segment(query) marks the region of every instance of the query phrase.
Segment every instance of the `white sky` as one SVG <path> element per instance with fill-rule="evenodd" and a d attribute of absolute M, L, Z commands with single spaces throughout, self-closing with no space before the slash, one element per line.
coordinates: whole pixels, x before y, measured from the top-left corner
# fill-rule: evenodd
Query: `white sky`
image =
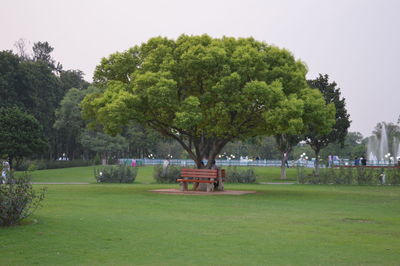
<path fill-rule="evenodd" d="M 173 39 L 183 33 L 194 35 L 206 33 L 214 37 L 228 36 L 241 37 L 253 36 L 255 39 L 289 49 L 296 57 L 306 62 L 309 68 L 308 78 L 315 78 L 318 73 L 328 74 L 332 80 L 337 82 L 347 103 L 347 107 L 352 119 L 351 131 L 359 131 L 365 136 L 370 135 L 376 123 L 383 121 L 396 122 L 400 114 L 400 88 L 398 80 L 400 76 L 400 1 L 392 0 L 275 0 L 233 0 L 229 1 L 207 0 L 164 0 L 131 1 L 117 0 L 58 0 L 0 0 L 0 50 L 14 49 L 14 42 L 23 37 L 33 43 L 39 41 L 48 41 L 54 48 L 53 57 L 62 63 L 65 69 L 80 69 L 86 73 L 86 79 L 91 81 L 93 72 L 100 59 L 116 51 L 122 51 L 156 36 L 166 36 Z"/>

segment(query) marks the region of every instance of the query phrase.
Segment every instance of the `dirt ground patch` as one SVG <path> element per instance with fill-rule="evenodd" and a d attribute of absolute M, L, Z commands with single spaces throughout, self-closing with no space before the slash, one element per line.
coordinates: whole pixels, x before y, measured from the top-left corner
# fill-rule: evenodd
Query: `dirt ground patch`
<path fill-rule="evenodd" d="M 188 195 L 236 195 L 253 194 L 257 192 L 255 191 L 242 191 L 232 190 L 216 191 L 212 192 L 198 191 L 188 190 L 190 191 L 181 191 L 178 189 L 158 189 L 156 190 L 150 190 L 150 192 L 165 194 L 178 194 L 183 195 L 181 194 Z"/>

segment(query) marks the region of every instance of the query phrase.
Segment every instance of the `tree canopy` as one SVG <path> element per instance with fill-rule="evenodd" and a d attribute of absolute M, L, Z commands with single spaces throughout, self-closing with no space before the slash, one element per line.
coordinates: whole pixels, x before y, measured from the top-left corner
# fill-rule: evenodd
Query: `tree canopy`
<path fill-rule="evenodd" d="M 25 49 L 26 43 L 21 39 L 17 44 L 20 56 L 10 51 L 0 51 L 0 107 L 12 107 L 16 106 L 25 112 L 33 115 L 42 126 L 45 137 L 49 143 L 48 149 L 41 154 L 41 158 L 56 158 L 61 154 L 65 152 L 65 139 L 62 132 L 52 127 L 55 121 L 55 110 L 66 92 L 73 87 L 84 90 L 89 84 L 83 80 L 83 73 L 78 70 L 71 70 L 61 71 L 61 65 L 54 60 L 51 55 L 53 49 L 48 42 L 38 42 L 33 45 L 33 53 L 31 56 Z"/>
<path fill-rule="evenodd" d="M 13 168 L 13 159 L 19 161 L 26 157 L 41 151 L 45 148 L 46 143 L 43 135 L 42 128 L 38 122 L 33 116 L 23 112 L 18 107 L 12 107 L 6 108 L 2 107 L 0 110 L 0 149 L 1 155 L 5 156 L 8 159 L 10 167 Z"/>
<path fill-rule="evenodd" d="M 321 133 L 319 130 L 320 124 L 310 124 L 309 128 L 307 132 L 306 137 L 307 142 L 312 148 L 315 152 L 317 162 L 319 154 L 322 148 L 326 147 L 330 143 L 338 142 L 343 145 L 346 138 L 351 121 L 350 116 L 347 112 L 345 98 L 342 98 L 340 90 L 335 82 L 329 82 L 329 77 L 327 74 L 323 75 L 319 74 L 319 77 L 313 80 L 308 80 L 309 87 L 319 90 L 322 94 L 326 103 L 335 105 L 336 112 L 335 117 L 335 122 L 329 132 Z M 317 172 L 318 174 L 318 162 L 316 164 Z"/>
<path fill-rule="evenodd" d="M 82 102 L 84 116 L 91 121 L 91 125 L 101 125 L 106 132 L 113 134 L 120 132 L 131 120 L 135 120 L 152 128 L 164 135 L 171 137 L 179 142 L 200 168 L 202 158 L 206 158 L 209 162 L 216 157 L 221 150 L 228 142 L 258 135 L 278 133 L 284 131 L 294 131 L 300 123 L 297 115 L 286 122 L 290 129 L 281 123 L 283 114 L 298 97 L 305 97 L 310 94 L 305 77 L 307 70 L 303 63 L 295 59 L 289 51 L 257 41 L 252 38 L 229 38 L 213 39 L 207 35 L 197 36 L 182 35 L 176 40 L 159 37 L 150 39 L 147 43 L 131 48 L 125 52 L 112 54 L 108 58 L 104 58 L 95 70 L 94 80 L 104 92 L 88 95 Z"/>

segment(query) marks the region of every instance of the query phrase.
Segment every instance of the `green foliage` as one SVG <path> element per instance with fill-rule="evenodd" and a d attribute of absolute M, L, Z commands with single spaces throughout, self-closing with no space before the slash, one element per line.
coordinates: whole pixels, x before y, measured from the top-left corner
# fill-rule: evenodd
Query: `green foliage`
<path fill-rule="evenodd" d="M 322 148 L 326 147 L 329 143 L 338 142 L 343 145 L 346 136 L 351 123 L 350 116 L 347 112 L 345 99 L 340 97 L 341 93 L 340 88 L 336 88 L 337 84 L 335 82 L 329 83 L 329 78 L 327 74 L 323 75 L 319 74 L 319 77 L 313 80 L 308 80 L 309 86 L 317 91 L 321 92 L 325 100 L 326 104 L 334 105 L 335 111 L 336 109 L 334 123 L 330 131 L 322 132 L 320 131 L 321 125 L 318 123 L 309 124 L 306 135 L 306 139 L 315 152 L 316 158 L 317 159 Z M 316 170 L 318 173 L 318 164 L 316 164 Z M 311 113 L 307 112 L 311 115 L 316 115 Z"/>
<path fill-rule="evenodd" d="M 104 59 L 96 69 L 94 79 L 98 86 L 104 89 L 104 92 L 88 95 L 82 102 L 84 116 L 91 120 L 92 127 L 103 125 L 106 132 L 114 134 L 120 132 L 133 120 L 150 127 L 162 134 L 178 141 L 199 167 L 200 159 L 207 158 L 210 162 L 228 142 L 267 133 L 271 134 L 280 129 L 275 125 L 281 111 L 293 105 L 283 103 L 292 99 L 288 96 L 297 93 L 308 87 L 304 76 L 307 71 L 304 64 L 296 60 L 290 52 L 250 38 L 228 38 L 214 39 L 206 35 L 198 36 L 181 35 L 176 41 L 159 37 L 150 39 L 147 43 L 132 48 L 122 53 L 115 53 Z M 299 122 L 295 119 L 289 121 L 292 128 L 296 128 Z"/>
<path fill-rule="evenodd" d="M 357 167 L 356 168 L 350 167 L 321 168 L 319 175 L 316 175 L 315 172 L 311 174 L 305 172 L 303 167 L 298 167 L 297 171 L 298 177 L 298 182 L 302 184 L 336 184 L 338 185 L 343 184 L 366 185 L 377 185 L 381 184 L 390 185 L 396 185 L 400 184 L 400 168 L 379 168 Z"/>
<path fill-rule="evenodd" d="M 3 184 L 0 181 L 0 226 L 9 226 L 18 224 L 21 220 L 26 218 L 32 214 L 40 205 L 41 202 L 44 198 L 46 189 L 44 187 L 40 192 L 35 191 L 30 183 L 31 178 L 29 174 L 26 172 L 16 179 L 12 173 L 7 177 L 7 182 Z"/>
<path fill-rule="evenodd" d="M 386 175 L 388 185 L 389 184 L 396 185 L 400 185 L 400 167 L 398 168 L 394 168 L 388 169 L 385 171 Z"/>
<path fill-rule="evenodd" d="M 362 134 L 358 132 L 348 132 L 345 138 L 343 145 L 337 142 L 329 143 L 326 147 L 321 150 L 321 158 L 327 163 L 327 159 L 329 155 L 337 155 L 341 158 L 347 158 L 352 159 L 361 157 L 365 157 L 367 153 L 366 150 L 366 144 L 363 140 Z"/>
<path fill-rule="evenodd" d="M 26 157 L 44 150 L 46 144 L 43 135 L 42 128 L 36 119 L 31 115 L 25 113 L 15 106 L 11 108 L 0 108 L 0 148 L 1 154 L 5 155 L 10 163 L 10 167 L 13 168 L 13 159 L 20 160 Z"/>
<path fill-rule="evenodd" d="M 24 160 L 17 168 L 16 166 L 16 170 L 21 171 L 29 171 L 30 168 L 35 170 L 56 169 L 65 168 L 76 167 L 85 166 L 89 166 L 93 165 L 93 162 L 89 160 L 74 160 L 64 161 L 44 160 Z"/>
<path fill-rule="evenodd" d="M 101 163 L 101 158 L 98 152 L 97 151 L 95 158 L 93 160 L 93 164 L 96 165 L 100 165 Z"/>
<path fill-rule="evenodd" d="M 61 72 L 59 77 L 61 85 L 63 91 L 66 92 L 72 88 L 76 88 L 82 90 L 86 90 L 89 85 L 90 84 L 83 79 L 84 74 L 82 71 L 78 70 L 67 70 Z"/>
<path fill-rule="evenodd" d="M 19 94 L 16 88 L 19 84 L 20 80 L 19 70 L 20 72 L 20 58 L 16 55 L 9 51 L 0 51 L 0 99 L 1 99 L 0 103 L 0 107 L 9 107 L 17 105 L 21 105 L 19 99 Z"/>
<path fill-rule="evenodd" d="M 233 154 L 236 158 L 240 158 L 240 156 L 247 156 L 254 159 L 257 157 L 269 160 L 279 158 L 279 152 L 276 147 L 276 142 L 274 138 L 266 136 L 260 137 L 255 137 L 228 143 L 221 152 L 221 154 L 229 154 L 227 155 Z"/>
<path fill-rule="evenodd" d="M 112 166 L 98 167 L 94 169 L 94 175 L 97 182 L 102 183 L 132 183 L 134 182 L 137 175 L 138 169 L 137 167 L 126 166 L 124 165 L 121 165 L 117 166 Z"/>
<path fill-rule="evenodd" d="M 88 149 L 98 153 L 110 153 L 124 150 L 127 145 L 126 139 L 120 135 L 115 136 L 115 137 L 98 132 L 88 131 L 83 132 L 80 140 L 83 146 Z"/>
<path fill-rule="evenodd" d="M 80 141 L 83 132 L 86 125 L 84 121 L 81 116 L 81 112 L 80 103 L 87 93 L 92 93 L 99 90 L 93 86 L 89 86 L 91 87 L 85 89 L 75 88 L 69 88 L 64 96 L 55 112 L 56 119 L 53 126 L 59 132 L 60 138 L 59 143 L 68 157 L 74 159 L 79 158 L 85 149 L 88 150 L 87 147 L 84 148 Z"/>
<path fill-rule="evenodd" d="M 254 171 L 252 168 L 248 169 L 241 169 L 237 167 L 229 167 L 227 168 L 226 169 L 226 178 L 225 182 L 228 183 L 255 183 L 256 181 L 256 176 Z"/>
<path fill-rule="evenodd" d="M 180 175 L 182 167 L 173 165 L 169 165 L 169 166 L 165 168 L 161 165 L 159 165 L 154 167 L 154 173 L 153 171 L 154 178 L 157 183 L 170 183 L 177 184 L 176 180 L 180 178 Z"/>
<path fill-rule="evenodd" d="M 68 130 L 74 130 L 74 127 L 66 127 L 62 129 L 53 128 L 56 119 L 55 115 L 55 111 L 64 95 L 67 90 L 73 88 L 83 89 L 87 87 L 88 83 L 83 80 L 83 73 L 78 70 L 69 70 L 63 71 L 61 64 L 56 62 L 51 55 L 54 49 L 48 42 L 38 42 L 33 45 L 33 53 L 32 57 L 28 55 L 24 49 L 26 45 L 22 39 L 18 44 L 18 48 L 20 51 L 20 56 L 16 55 L 9 51 L 0 51 L 0 107 L 12 107 L 16 106 L 22 110 L 34 116 L 42 127 L 45 138 L 49 145 L 41 152 L 34 152 L 41 157 L 55 158 L 60 154 L 66 152 L 69 158 L 78 158 L 82 155 L 82 151 L 78 144 L 76 145 L 78 138 L 74 135 L 69 134 Z M 79 115 L 79 112 L 74 112 L 75 117 Z M 72 119 L 68 121 L 76 121 L 78 120 Z"/>

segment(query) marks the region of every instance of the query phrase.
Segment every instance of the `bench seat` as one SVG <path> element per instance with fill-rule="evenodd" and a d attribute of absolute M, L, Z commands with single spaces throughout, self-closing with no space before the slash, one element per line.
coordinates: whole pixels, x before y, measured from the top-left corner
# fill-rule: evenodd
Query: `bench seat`
<path fill-rule="evenodd" d="M 193 188 L 195 191 L 197 188 L 199 183 L 203 183 L 207 184 L 207 192 L 214 191 L 214 183 L 217 181 L 223 183 L 223 177 L 225 177 L 225 170 L 211 169 L 196 169 L 182 168 L 181 171 L 181 178 L 176 181 L 181 183 L 181 191 L 187 191 L 188 187 L 187 183 L 194 183 Z M 220 186 L 223 190 L 223 186 L 222 184 Z"/>

